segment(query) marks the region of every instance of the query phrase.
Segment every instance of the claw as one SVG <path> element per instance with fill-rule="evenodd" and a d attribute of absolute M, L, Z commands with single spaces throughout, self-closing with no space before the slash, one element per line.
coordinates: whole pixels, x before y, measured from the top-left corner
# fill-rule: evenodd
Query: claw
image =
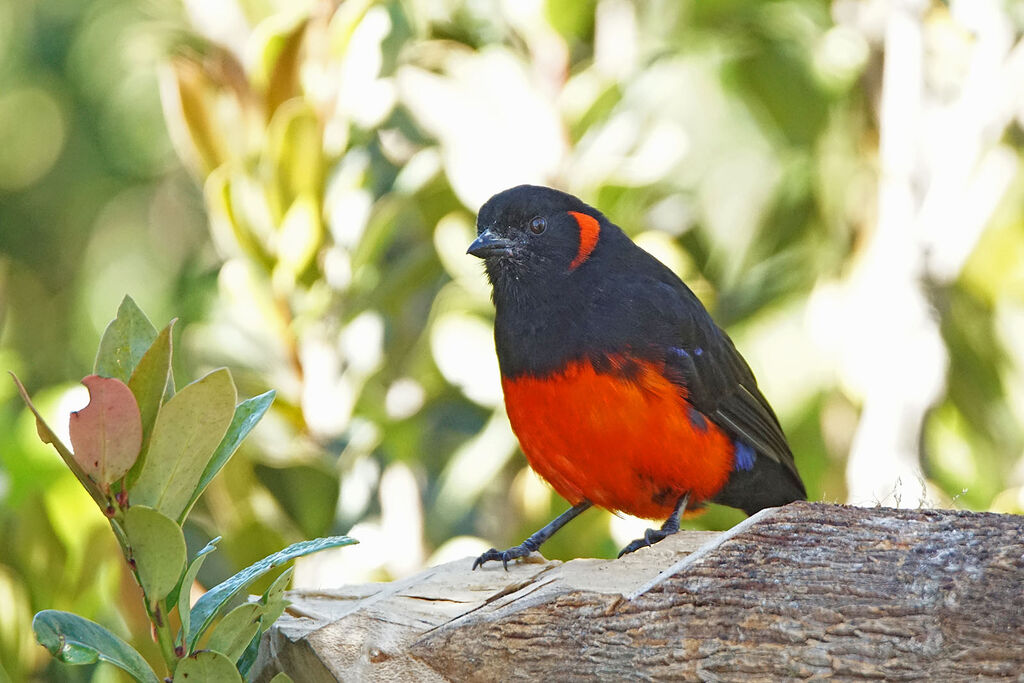
<path fill-rule="evenodd" d="M 481 555 L 474 561 L 472 569 L 473 571 L 488 561 L 501 561 L 504 569 L 508 572 L 508 562 L 511 560 L 525 557 L 533 551 L 522 544 L 508 549 L 504 551 L 500 551 L 495 548 L 490 549 Z"/>
<path fill-rule="evenodd" d="M 617 557 L 621 558 L 623 555 L 634 552 L 641 548 L 650 546 L 660 541 L 675 532 L 662 529 L 647 529 L 644 534 L 643 538 L 634 540 L 621 550 Z"/>
<path fill-rule="evenodd" d="M 690 496 L 689 492 L 685 492 L 677 501 L 672 513 L 660 529 L 647 529 L 642 539 L 634 540 L 621 550 L 618 555 L 619 559 L 624 555 L 654 544 L 679 531 L 679 518 L 685 510 Z"/>
<path fill-rule="evenodd" d="M 516 559 L 528 556 L 532 552 L 538 550 L 543 543 L 559 529 L 591 506 L 589 501 L 583 500 L 561 514 L 554 520 L 533 534 L 521 544 L 503 551 L 492 548 L 484 553 L 475 560 L 472 569 L 474 570 L 488 561 L 500 559 L 506 572 L 509 560 Z"/>

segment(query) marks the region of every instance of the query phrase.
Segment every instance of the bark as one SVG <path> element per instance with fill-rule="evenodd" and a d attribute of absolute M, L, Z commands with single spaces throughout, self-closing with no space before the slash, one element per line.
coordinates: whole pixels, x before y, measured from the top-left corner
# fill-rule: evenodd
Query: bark
<path fill-rule="evenodd" d="M 684 532 L 623 559 L 518 563 L 505 573 L 499 563 L 471 572 L 471 558 L 432 568 L 404 581 L 351 587 L 332 592 L 290 594 L 293 605 L 266 636 L 255 680 L 265 680 L 282 669 L 296 680 L 662 680 L 745 681 L 828 677 L 840 680 L 1024 680 L 1024 517 L 942 510 L 869 509 L 813 503 L 799 503 L 761 512 L 726 533 Z"/>

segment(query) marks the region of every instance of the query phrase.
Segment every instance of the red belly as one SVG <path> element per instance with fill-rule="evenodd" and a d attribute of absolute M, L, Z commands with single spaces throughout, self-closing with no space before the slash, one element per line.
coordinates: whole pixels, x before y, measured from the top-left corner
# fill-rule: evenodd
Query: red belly
<path fill-rule="evenodd" d="M 544 377 L 501 378 L 511 425 L 532 468 L 552 485 L 555 490 L 574 505 L 585 499 L 600 507 L 650 519 L 664 519 L 670 515 L 679 496 L 690 491 L 691 505 L 712 498 L 725 484 L 733 465 L 734 445 L 722 430 L 708 420 L 692 420 L 684 389 L 665 378 L 658 364 L 630 361 L 630 371 L 597 373 L 589 361 L 574 361 L 564 371 Z M 612 357 L 612 367 L 622 362 Z"/>

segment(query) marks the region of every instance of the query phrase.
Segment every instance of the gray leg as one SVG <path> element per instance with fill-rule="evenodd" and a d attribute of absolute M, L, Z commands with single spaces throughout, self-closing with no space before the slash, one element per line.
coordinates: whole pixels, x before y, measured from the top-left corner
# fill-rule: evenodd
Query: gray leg
<path fill-rule="evenodd" d="M 679 498 L 671 515 L 658 530 L 652 529 L 646 530 L 643 538 L 634 540 L 621 550 L 618 557 L 635 551 L 643 547 L 650 546 L 679 531 L 680 525 L 680 518 L 685 510 L 689 496 L 689 492 Z"/>
<path fill-rule="evenodd" d="M 473 570 L 482 565 L 487 561 L 495 560 L 501 560 L 506 571 L 509 560 L 524 557 L 536 550 L 557 531 L 570 521 L 593 505 L 588 501 L 584 501 L 567 510 L 528 538 L 521 544 L 503 551 L 492 548 L 484 553 L 476 559 L 473 565 Z"/>

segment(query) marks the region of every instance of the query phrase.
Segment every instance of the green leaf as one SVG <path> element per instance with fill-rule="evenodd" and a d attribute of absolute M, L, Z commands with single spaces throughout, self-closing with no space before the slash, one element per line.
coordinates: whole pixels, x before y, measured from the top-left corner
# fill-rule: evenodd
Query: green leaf
<path fill-rule="evenodd" d="M 262 632 L 257 632 L 250 641 L 242 655 L 236 662 L 237 669 L 242 676 L 247 679 L 252 665 L 254 664 L 259 653 L 259 648 Z"/>
<path fill-rule="evenodd" d="M 260 599 L 265 606 L 261 627 L 264 631 L 279 618 L 289 602 L 284 598 L 284 594 L 295 568 L 290 567 L 277 577 Z"/>
<path fill-rule="evenodd" d="M 220 166 L 229 156 L 225 135 L 216 126 L 213 101 L 217 88 L 205 70 L 197 60 L 182 55 L 169 60 L 173 79 L 174 90 L 168 90 L 169 99 L 179 106 L 166 106 L 168 125 L 174 133 L 187 135 L 191 141 L 197 162 L 204 174 Z"/>
<path fill-rule="evenodd" d="M 267 411 L 275 398 L 276 392 L 272 390 L 242 402 L 235 409 L 231 423 L 214 453 L 207 464 L 191 497 L 179 516 L 179 523 L 182 523 L 201 494 L 235 452 L 242 442 Z"/>
<path fill-rule="evenodd" d="M 30 399 L 24 387 L 15 374 L 9 372 L 21 397 L 36 419 L 36 426 L 39 437 L 43 443 L 53 445 L 68 467 L 101 509 L 106 509 L 110 503 L 95 481 L 89 478 L 78 464 L 70 450 L 64 445 L 45 421 Z"/>
<path fill-rule="evenodd" d="M 353 36 L 357 28 L 364 18 L 369 9 L 374 6 L 376 0 L 348 0 L 337 9 L 332 16 L 329 28 L 329 47 L 331 55 L 335 57 L 342 57 L 347 53 Z"/>
<path fill-rule="evenodd" d="M 246 209 L 247 203 L 244 178 L 233 176 L 227 165 L 213 171 L 208 177 L 204 186 L 204 194 L 210 217 L 210 227 L 215 243 L 231 252 L 240 250 L 253 261 L 269 268 L 273 262 L 268 253 L 260 232 L 256 228 L 251 217 Z"/>
<path fill-rule="evenodd" d="M 258 45 L 263 44 L 252 76 L 258 87 L 265 90 L 266 111 L 271 115 L 283 103 L 301 94 L 300 76 L 305 30 L 309 22 L 305 20 L 296 23 L 295 18 L 288 13 L 280 13 L 267 18 L 257 25 L 252 40 Z"/>
<path fill-rule="evenodd" d="M 109 484 L 123 477 L 135 462 L 139 454 L 142 441 L 142 426 L 139 407 L 129 387 L 119 379 L 91 375 L 84 378 L 81 383 L 89 389 L 90 401 L 85 408 L 71 413 L 69 429 L 74 451 L 73 455 L 85 474 L 98 483 L 104 492 L 109 492 Z"/>
<path fill-rule="evenodd" d="M 303 98 L 294 98 L 283 102 L 274 113 L 267 130 L 267 154 L 270 167 L 275 173 L 275 182 L 269 198 L 276 217 L 283 217 L 286 210 L 303 197 L 315 203 L 314 199 L 323 195 L 323 142 L 319 118 L 311 105 Z"/>
<path fill-rule="evenodd" d="M 284 672 L 278 672 L 270 681 L 270 683 L 294 683 L 290 676 Z"/>
<path fill-rule="evenodd" d="M 218 537 L 213 539 L 202 549 L 196 555 L 190 563 L 180 581 L 176 591 L 179 616 L 181 623 L 181 634 L 182 642 L 189 629 L 191 612 L 190 601 L 191 587 L 199 572 L 207 554 L 216 549 L 216 544 L 222 537 Z M 169 611 L 173 605 L 168 603 L 165 608 Z M 172 596 L 176 592 L 172 591 Z"/>
<path fill-rule="evenodd" d="M 193 681 L 200 683 L 214 682 L 223 683 L 234 681 L 241 683 L 242 679 L 233 662 L 221 653 L 209 650 L 205 650 L 180 659 L 174 671 L 174 681 Z"/>
<path fill-rule="evenodd" d="M 359 542 L 347 536 L 333 536 L 296 543 L 257 562 L 216 586 L 201 597 L 193 608 L 188 641 L 190 647 L 194 647 L 199 638 L 208 627 L 219 610 L 239 591 L 253 581 L 274 568 L 292 559 L 329 548 L 345 546 Z"/>
<path fill-rule="evenodd" d="M 125 514 L 124 527 L 141 585 L 151 604 L 165 597 L 178 585 L 186 560 L 186 545 L 181 527 L 169 518 L 152 508 L 141 505 L 132 505 Z"/>
<path fill-rule="evenodd" d="M 576 40 L 580 41 L 585 40 L 593 32 L 596 0 L 578 0 L 574 2 L 565 2 L 557 0 L 547 0 L 544 7 L 546 16 L 550 25 L 569 41 Z"/>
<path fill-rule="evenodd" d="M 115 319 L 109 323 L 102 337 L 94 366 L 94 374 L 115 378 L 127 383 L 132 373 L 157 336 L 157 330 L 129 296 L 125 296 L 120 305 Z"/>
<path fill-rule="evenodd" d="M 172 353 L 171 333 L 175 321 L 173 320 L 161 332 L 143 356 L 132 373 L 128 384 L 139 406 L 142 425 L 142 439 L 141 458 L 137 460 L 128 477 L 128 487 L 136 480 L 144 462 L 145 456 L 154 425 L 169 384 Z"/>
<path fill-rule="evenodd" d="M 33 628 L 38 642 L 49 650 L 54 657 L 68 664 L 86 664 L 101 660 L 119 667 L 137 680 L 146 683 L 159 683 L 159 679 L 141 655 L 124 641 L 99 624 L 70 613 L 54 610 L 45 610 L 36 614 L 33 620 Z"/>
<path fill-rule="evenodd" d="M 282 221 L 278 242 L 278 261 L 274 269 L 275 278 L 285 278 L 285 282 L 294 283 L 310 264 L 319 250 L 324 235 L 319 202 L 311 192 L 298 197 L 290 206 Z"/>
<path fill-rule="evenodd" d="M 261 618 L 265 607 L 259 603 L 248 602 L 238 606 L 225 615 L 214 628 L 204 648 L 222 653 L 232 661 L 237 661 L 260 629 Z"/>
<path fill-rule="evenodd" d="M 288 603 L 284 596 L 284 592 L 288 585 L 294 571 L 294 567 L 289 567 L 277 577 L 260 599 L 260 603 L 263 607 L 263 613 L 260 620 L 259 631 L 254 635 L 249 644 L 237 662 L 238 669 L 243 676 L 247 675 L 258 654 L 260 635 L 265 631 L 281 616 Z"/>
<path fill-rule="evenodd" d="M 235 388 L 227 369 L 220 369 L 185 387 L 161 408 L 154 427 L 148 452 L 138 479 L 130 491 L 133 502 L 152 506 L 174 520 L 180 518 L 197 488 L 202 474 L 231 423 L 236 399 Z"/>

